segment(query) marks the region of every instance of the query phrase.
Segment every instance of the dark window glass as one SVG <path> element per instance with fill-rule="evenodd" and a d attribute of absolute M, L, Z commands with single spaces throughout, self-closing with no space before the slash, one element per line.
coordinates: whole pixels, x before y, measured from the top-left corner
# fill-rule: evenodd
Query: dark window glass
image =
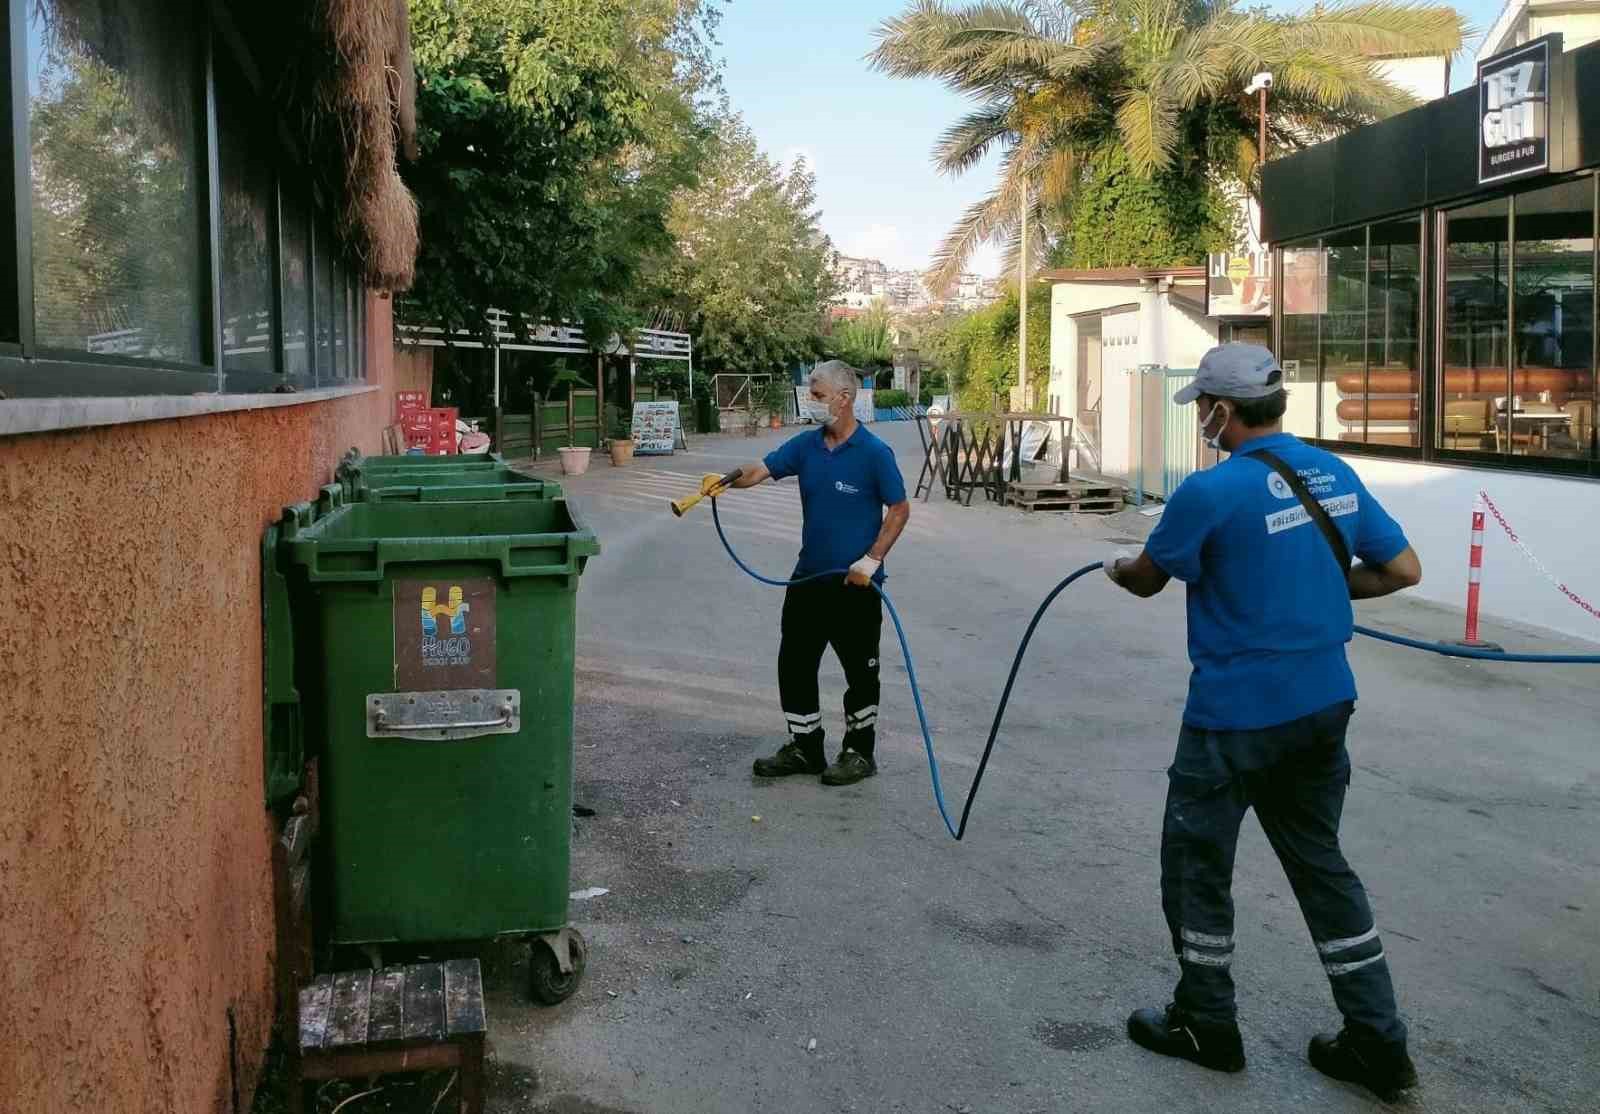
<path fill-rule="evenodd" d="M 1438 440 L 1442 448 L 1494 451 L 1502 447 L 1499 410 L 1509 392 L 1508 282 L 1509 278 L 1509 202 L 1503 198 L 1451 211 L 1446 218 L 1444 333 Z"/>
<path fill-rule="evenodd" d="M 331 309 L 334 332 L 333 343 L 336 374 L 342 380 L 350 378 L 351 372 L 349 342 L 349 283 L 344 265 L 341 260 L 336 266 Z"/>
<path fill-rule="evenodd" d="M 285 372 L 291 378 L 300 381 L 310 381 L 312 374 L 309 340 L 311 295 L 310 284 L 310 227 L 305 195 L 297 189 L 284 188 L 281 193 L 282 239 L 283 329 Z M 285 175 L 286 183 L 291 175 Z"/>
<path fill-rule="evenodd" d="M 221 208 L 221 274 L 223 365 L 226 370 L 270 372 L 276 370 L 273 340 L 277 329 L 273 306 L 274 171 L 269 157 L 273 149 L 270 127 L 256 114 L 245 91 L 219 73 L 217 87 Z"/>
<path fill-rule="evenodd" d="M 1279 356 L 1289 397 L 1283 429 L 1300 437 L 1312 438 L 1317 435 L 1319 345 L 1323 313 L 1327 299 L 1327 276 L 1326 257 L 1316 239 L 1286 245 L 1281 253 L 1282 295 L 1281 335 Z"/>
<path fill-rule="evenodd" d="M 335 268 L 331 237 L 325 221 L 318 220 L 315 230 L 315 295 L 316 375 L 318 383 L 330 383 L 337 378 L 333 354 L 333 330 L 332 309 Z"/>
<path fill-rule="evenodd" d="M 1367 443 L 1420 446 L 1419 424 L 1421 269 L 1420 220 L 1411 218 L 1370 226 L 1367 296 L 1367 360 L 1365 438 Z M 1348 398 L 1338 403 L 1342 412 Z"/>
<path fill-rule="evenodd" d="M 1365 391 L 1367 260 L 1366 231 L 1364 227 L 1325 236 L 1326 304 L 1322 319 L 1319 349 L 1321 368 L 1319 391 L 1321 407 L 1320 436 L 1327 440 L 1365 441 L 1365 417 L 1362 397 Z"/>
<path fill-rule="evenodd" d="M 354 374 L 356 378 L 363 380 L 367 379 L 366 352 L 366 318 L 365 289 L 358 274 L 353 281 L 354 317 L 354 349 L 355 355 Z"/>
<path fill-rule="evenodd" d="M 197 46 L 190 7 L 140 0 L 28 0 L 28 36 L 35 329 L 39 345 L 194 363 L 200 360 L 200 198 L 204 180 L 197 167 Z"/>
<path fill-rule="evenodd" d="M 1514 196 L 1514 375 L 1511 412 L 1498 415 L 1505 447 L 1513 454 L 1550 457 L 1593 458 L 1594 377 L 1594 298 L 1593 181 L 1586 178 Z"/>

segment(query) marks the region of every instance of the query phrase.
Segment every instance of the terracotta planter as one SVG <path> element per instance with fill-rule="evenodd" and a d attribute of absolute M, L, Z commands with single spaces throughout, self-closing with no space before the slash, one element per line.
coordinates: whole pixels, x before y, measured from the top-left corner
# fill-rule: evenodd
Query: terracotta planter
<path fill-rule="evenodd" d="M 778 430 L 782 428 L 782 421 L 780 417 L 776 415 L 770 416 L 770 428 L 773 430 Z"/>
<path fill-rule="evenodd" d="M 590 461 L 591 449 L 587 447 L 562 447 L 558 450 L 560 454 L 563 473 L 567 475 L 582 475 L 587 471 Z"/>
<path fill-rule="evenodd" d="M 609 449 L 611 460 L 614 466 L 621 466 L 626 464 L 633 458 L 635 447 L 632 439 L 611 439 Z"/>

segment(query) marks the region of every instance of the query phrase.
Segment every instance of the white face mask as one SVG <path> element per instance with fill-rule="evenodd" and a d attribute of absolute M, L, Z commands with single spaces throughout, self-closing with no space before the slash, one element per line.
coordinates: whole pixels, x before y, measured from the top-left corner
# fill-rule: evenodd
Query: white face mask
<path fill-rule="evenodd" d="M 801 402 L 801 410 L 804 417 L 826 427 L 833 425 L 836 420 L 828 403 L 812 398 L 807 398 Z"/>
<path fill-rule="evenodd" d="M 1220 441 L 1221 435 L 1231 420 L 1231 416 L 1228 411 L 1224 409 L 1221 402 L 1215 402 L 1212 408 L 1207 415 L 1199 424 L 1200 435 L 1205 444 L 1214 450 L 1223 451 Z M 1222 421 L 1215 434 L 1210 434 L 1206 431 L 1220 409 L 1223 416 Z"/>

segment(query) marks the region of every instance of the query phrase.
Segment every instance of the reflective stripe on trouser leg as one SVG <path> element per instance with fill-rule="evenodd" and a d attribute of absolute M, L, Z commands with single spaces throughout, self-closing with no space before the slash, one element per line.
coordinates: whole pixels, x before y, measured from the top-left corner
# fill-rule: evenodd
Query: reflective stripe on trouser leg
<path fill-rule="evenodd" d="M 848 687 L 843 700 L 846 722 L 846 732 L 842 745 L 871 757 L 875 747 L 875 732 L 880 694 L 879 659 L 882 619 L 882 603 L 876 592 L 846 586 L 842 591 L 841 606 L 834 617 L 830 640 L 844 670 Z"/>
<path fill-rule="evenodd" d="M 1315 942 L 1327 974 L 1331 979 L 1345 976 L 1383 961 L 1385 957 L 1376 926 L 1355 936 Z"/>
<path fill-rule="evenodd" d="M 1234 1020 L 1234 988 L 1230 967 L 1234 948 L 1231 885 L 1236 845 L 1245 806 L 1235 784 L 1213 773 L 1209 752 L 1213 741 L 1205 732 L 1183 728 L 1169 780 L 1161 844 L 1161 878 L 1162 902 L 1181 972 L 1173 1001 L 1198 1020 L 1222 1024 Z"/>
<path fill-rule="evenodd" d="M 1364 932 L 1344 937 L 1315 940 L 1336 1003 L 1349 1026 L 1383 1040 L 1404 1040 L 1407 1029 L 1398 1016 L 1391 974 L 1381 939 L 1374 926 Z"/>
<path fill-rule="evenodd" d="M 808 736 L 819 730 L 821 726 L 821 718 L 820 711 L 807 714 L 784 711 L 788 730 L 791 736 L 797 739 L 803 737 Z"/>

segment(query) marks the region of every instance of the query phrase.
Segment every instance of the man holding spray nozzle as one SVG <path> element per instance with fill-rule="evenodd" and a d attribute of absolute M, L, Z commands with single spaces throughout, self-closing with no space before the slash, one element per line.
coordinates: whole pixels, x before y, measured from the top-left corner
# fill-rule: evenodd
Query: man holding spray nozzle
<path fill-rule="evenodd" d="M 787 588 L 782 613 L 779 658 L 780 698 L 790 738 L 774 755 L 755 760 L 753 773 L 764 778 L 811 774 L 830 786 L 850 785 L 876 773 L 875 732 L 879 699 L 879 652 L 883 603 L 872 585 L 884 583 L 883 562 L 909 520 L 910 505 L 892 449 L 856 421 L 853 409 L 859 382 L 856 370 L 837 360 L 820 364 L 811 372 L 801 412 L 819 426 L 793 437 L 759 463 L 743 467 L 729 485 L 725 476 L 708 475 L 702 480 L 701 493 L 755 486 L 769 479 L 798 478 L 802 503 L 802 544 L 793 579 L 848 568 L 846 577 L 823 577 Z M 827 764 L 817 674 L 824 651 L 831 644 L 847 677 L 844 704 L 846 727 L 837 761 Z"/>

